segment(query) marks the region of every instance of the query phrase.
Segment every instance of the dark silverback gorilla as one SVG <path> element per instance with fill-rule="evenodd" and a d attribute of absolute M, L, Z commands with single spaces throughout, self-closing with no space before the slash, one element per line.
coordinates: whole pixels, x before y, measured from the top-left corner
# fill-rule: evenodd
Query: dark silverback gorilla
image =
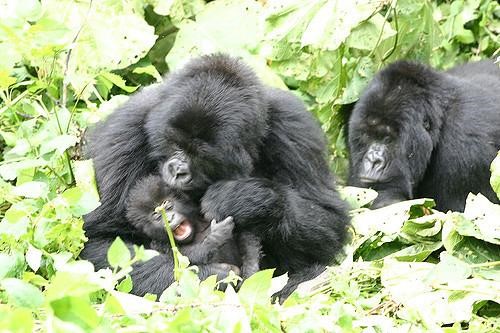
<path fill-rule="evenodd" d="M 345 203 L 340 200 L 326 161 L 326 146 L 324 136 L 318 124 L 300 101 L 291 93 L 263 86 L 249 68 L 237 59 L 220 54 L 196 58 L 180 70 L 169 75 L 165 83 L 142 90 L 95 128 L 89 140 L 89 156 L 93 158 L 102 205 L 85 217 L 84 228 L 89 239 L 82 253 L 82 257 L 91 260 L 98 268 L 106 266 L 106 250 L 112 240 L 118 235 L 129 244 L 136 243 L 148 246 L 152 240 L 126 220 L 127 195 L 138 180 L 151 174 L 161 174 L 169 187 L 183 192 L 200 205 L 206 221 L 221 221 L 228 217 L 234 217 L 235 233 L 249 232 L 260 237 L 263 255 L 260 268 L 275 267 L 277 275 L 288 271 L 290 279 L 280 297 L 285 297 L 301 282 L 317 275 L 332 261 L 343 245 L 348 221 Z M 135 293 L 149 292 L 159 294 L 171 283 L 172 256 L 162 255 L 138 266 L 132 274 Z M 207 276 L 202 267 L 200 276 Z"/>
<path fill-rule="evenodd" d="M 500 68 L 491 61 L 485 61 L 463 65 L 445 72 L 438 72 L 422 64 L 400 61 L 390 65 L 377 74 L 355 106 L 349 123 L 350 171 L 350 184 L 355 186 L 372 187 L 380 193 L 372 207 L 381 207 L 394 202 L 419 197 L 435 198 L 438 209 L 463 211 L 468 192 L 480 192 L 494 202 L 499 202 L 489 183 L 489 166 L 500 147 Z"/>

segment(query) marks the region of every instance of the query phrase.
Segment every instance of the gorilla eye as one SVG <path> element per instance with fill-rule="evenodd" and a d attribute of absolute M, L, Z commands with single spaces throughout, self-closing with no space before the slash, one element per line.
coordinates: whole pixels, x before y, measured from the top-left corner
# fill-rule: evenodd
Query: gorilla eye
<path fill-rule="evenodd" d="M 166 200 L 162 202 L 160 206 L 166 210 L 167 211 L 168 211 L 173 209 L 173 205 L 172 201 L 168 200 Z"/>

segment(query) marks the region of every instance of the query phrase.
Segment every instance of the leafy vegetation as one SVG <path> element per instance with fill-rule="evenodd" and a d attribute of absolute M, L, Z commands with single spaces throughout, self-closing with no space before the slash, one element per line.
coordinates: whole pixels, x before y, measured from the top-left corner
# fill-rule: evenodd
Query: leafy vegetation
<path fill-rule="evenodd" d="M 269 296 L 283 284 L 284 277 L 271 280 L 272 271 L 262 271 L 245 282 L 237 295 L 230 287 L 225 293 L 214 291 L 215 279 L 200 282 L 184 260 L 180 260 L 179 279 L 155 302 L 152 297 L 139 298 L 126 293 L 131 290 L 130 264 L 150 258 L 154 253 L 137 247 L 133 257 L 118 239 L 108 253 L 114 269 L 96 272 L 90 263 L 76 260 L 85 240 L 81 217 L 99 205 L 91 161 L 82 160 L 82 136 L 86 128 L 106 116 L 140 86 L 160 81 L 162 75 L 194 55 L 220 51 L 243 57 L 267 84 L 294 90 L 321 121 L 331 143 L 332 169 L 342 177 L 347 167 L 343 129 L 349 109 L 373 74 L 385 64 L 399 58 L 417 59 L 443 69 L 461 62 L 499 55 L 500 6 L 495 0 L 422 1 L 406 0 L 381 1 L 291 0 L 255 1 L 218 0 L 213 2 L 178 0 L 81 1 L 63 0 L 0 0 L 0 276 L 0 332 L 54 331 L 59 332 L 128 331 L 161 332 L 208 331 L 266 331 L 418 332 L 429 331 L 458 332 L 498 332 L 500 325 L 500 208 L 479 195 L 469 197 L 465 213 L 434 211 L 430 199 L 405 202 L 372 212 L 364 207 L 377 195 L 371 191 L 345 187 L 342 192 L 353 207 L 352 238 L 341 266 L 331 268 L 323 276 L 303 286 L 282 306 L 271 303 Z M 491 185 L 500 196 L 500 157 L 493 162 Z"/>

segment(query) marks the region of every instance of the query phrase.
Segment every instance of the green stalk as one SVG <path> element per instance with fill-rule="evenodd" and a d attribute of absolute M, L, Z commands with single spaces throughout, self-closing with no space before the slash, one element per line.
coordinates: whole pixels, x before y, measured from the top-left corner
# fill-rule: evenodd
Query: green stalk
<path fill-rule="evenodd" d="M 180 272 L 178 256 L 178 249 L 175 242 L 172 231 L 170 227 L 168 218 L 166 214 L 165 210 L 163 206 L 160 206 L 156 208 L 160 213 L 164 223 L 172 250 L 174 261 L 174 277 L 175 281 L 179 281 L 180 275 L 179 277 Z"/>

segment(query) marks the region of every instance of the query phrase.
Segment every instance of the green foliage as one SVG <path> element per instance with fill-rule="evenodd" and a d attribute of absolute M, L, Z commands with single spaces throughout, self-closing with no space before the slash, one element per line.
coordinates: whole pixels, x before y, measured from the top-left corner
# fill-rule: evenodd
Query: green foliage
<path fill-rule="evenodd" d="M 58 332 L 131 331 L 160 332 L 208 331 L 239 332 L 393 331 L 494 332 L 499 330 L 500 208 L 481 196 L 470 196 L 464 213 L 434 211 L 432 200 L 415 200 L 372 211 L 365 209 L 376 197 L 374 191 L 347 187 L 340 190 L 353 209 L 352 241 L 346 247 L 346 258 L 319 278 L 304 285 L 282 305 L 272 304 L 270 296 L 283 286 L 286 276 L 271 279 L 272 271 L 262 271 L 245 281 L 237 294 L 231 286 L 224 292 L 215 290 L 215 277 L 200 281 L 187 260 L 178 253 L 177 281 L 158 298 L 149 296 L 142 298 L 128 294 L 133 286 L 130 274 L 133 264 L 151 258 L 158 253 L 136 246 L 129 248 L 118 238 L 107 253 L 112 269 L 96 272 L 90 263 L 76 259 L 86 239 L 82 227 L 82 216 L 100 205 L 91 161 L 82 160 L 82 138 L 85 129 L 106 116 L 141 86 L 161 81 L 161 75 L 197 55 L 220 51 L 242 57 L 267 84 L 292 90 L 303 99 L 321 122 L 330 140 L 332 169 L 343 177 L 346 169 L 344 128 L 349 108 L 376 71 L 389 62 L 401 58 L 417 59 L 443 69 L 461 62 L 499 55 L 500 5 L 493 0 L 429 1 L 402 0 L 384 1 L 297 0 L 241 1 L 134 0 L 130 1 L 0 0 L 0 217 L 0 332 L 54 331 Z M 491 185 L 500 196 L 500 158 L 493 161 Z M 226 283 L 237 283 L 234 275 Z"/>
<path fill-rule="evenodd" d="M 493 189 L 496 193 L 499 198 L 500 198 L 500 153 L 499 153 L 492 163 L 491 168 L 492 175 L 491 178 L 491 185 Z"/>

